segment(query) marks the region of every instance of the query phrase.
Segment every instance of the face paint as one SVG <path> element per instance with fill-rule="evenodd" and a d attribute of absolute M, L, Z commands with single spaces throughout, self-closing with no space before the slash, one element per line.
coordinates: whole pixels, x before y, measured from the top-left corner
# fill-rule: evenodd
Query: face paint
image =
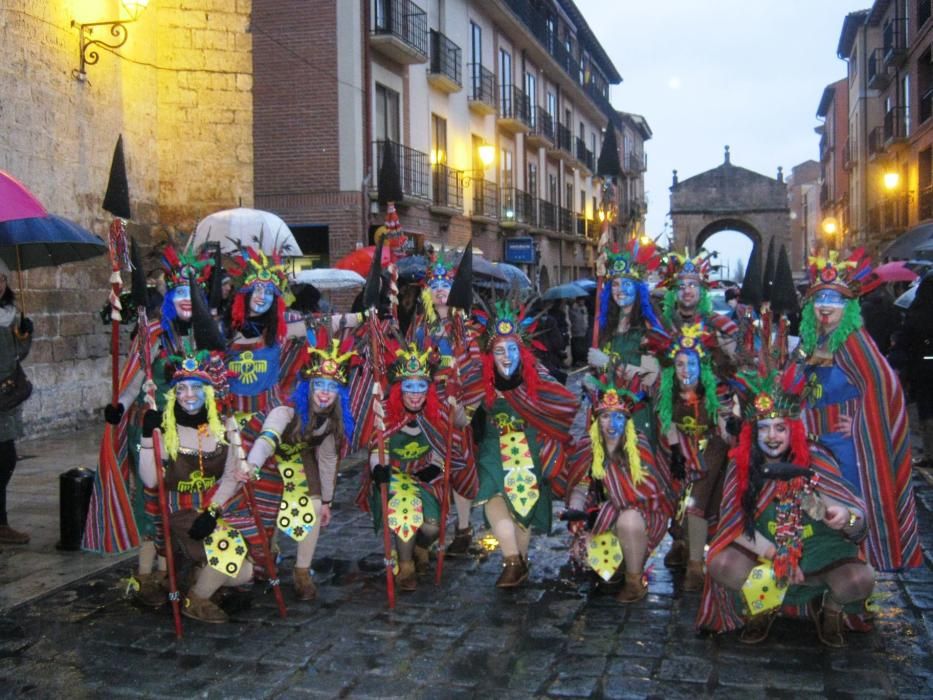
<path fill-rule="evenodd" d="M 437 306 L 446 306 L 450 290 L 452 285 L 445 280 L 434 279 L 429 285 L 429 288 L 432 298 L 433 303 Z"/>
<path fill-rule="evenodd" d="M 426 400 L 429 383 L 426 379 L 404 379 L 401 384 L 403 404 L 408 411 L 413 412 L 420 411 Z"/>
<path fill-rule="evenodd" d="M 519 367 L 521 358 L 520 351 L 518 344 L 515 340 L 509 339 L 497 341 L 493 349 L 493 356 L 495 367 L 501 376 L 505 378 L 511 377 Z"/>
<path fill-rule="evenodd" d="M 182 321 L 186 321 L 190 320 L 192 313 L 191 293 L 190 286 L 186 285 L 180 285 L 174 288 L 173 303 L 177 317 Z"/>
<path fill-rule="evenodd" d="M 838 326 L 844 313 L 846 301 L 842 294 L 838 291 L 830 289 L 823 289 L 816 293 L 813 300 L 813 308 L 817 323 L 823 332 L 830 332 Z"/>
<path fill-rule="evenodd" d="M 341 384 L 335 380 L 324 378 L 316 378 L 311 381 L 311 396 L 313 405 L 315 409 L 328 409 L 334 402 Z"/>
<path fill-rule="evenodd" d="M 700 363 L 699 356 L 693 352 L 681 352 L 676 355 L 674 364 L 676 377 L 679 385 L 683 388 L 695 388 L 700 378 Z"/>
<path fill-rule="evenodd" d="M 767 458 L 773 461 L 783 456 L 790 447 L 790 431 L 785 419 L 779 418 L 759 420 L 757 426 L 757 444 Z"/>
<path fill-rule="evenodd" d="M 604 411 L 599 417 L 601 431 L 604 439 L 608 442 L 612 442 L 621 438 L 624 434 L 627 419 L 625 415 L 622 411 Z"/>
<path fill-rule="evenodd" d="M 692 309 L 696 307 L 699 302 L 701 290 L 700 284 L 697 280 L 688 278 L 680 281 L 678 286 L 677 299 L 680 306 L 685 309 Z"/>
<path fill-rule="evenodd" d="M 254 315 L 259 315 L 263 314 L 270 309 L 275 297 L 272 283 L 258 283 L 254 285 L 250 295 L 250 312 Z"/>
<path fill-rule="evenodd" d="M 637 289 L 635 281 L 627 277 L 620 277 L 612 280 L 612 298 L 617 305 L 623 308 L 633 306 L 636 300 L 637 294 Z"/>
<path fill-rule="evenodd" d="M 204 383 L 193 380 L 184 380 L 179 382 L 175 386 L 175 390 L 176 404 L 180 406 L 185 412 L 191 415 L 197 414 L 205 404 L 206 399 Z"/>

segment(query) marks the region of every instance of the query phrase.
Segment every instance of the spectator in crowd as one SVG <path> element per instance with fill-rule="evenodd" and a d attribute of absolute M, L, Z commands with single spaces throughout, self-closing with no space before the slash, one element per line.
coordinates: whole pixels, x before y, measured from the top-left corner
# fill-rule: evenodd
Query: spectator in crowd
<path fill-rule="evenodd" d="M 580 366 L 586 362 L 588 320 L 586 307 L 582 298 L 578 298 L 573 301 L 569 312 L 570 318 L 571 340 L 571 351 L 572 361 L 574 366 Z"/>

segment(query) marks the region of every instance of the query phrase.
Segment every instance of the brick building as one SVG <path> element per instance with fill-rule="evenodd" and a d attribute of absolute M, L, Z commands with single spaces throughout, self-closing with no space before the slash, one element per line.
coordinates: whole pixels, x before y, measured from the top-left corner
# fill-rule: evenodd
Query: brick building
<path fill-rule="evenodd" d="M 167 231 L 190 231 L 199 217 L 218 209 L 252 203 L 253 182 L 251 41 L 248 2 L 219 3 L 209 0 L 157 0 L 128 25 L 125 44 L 115 50 L 98 49 L 99 61 L 79 68 L 80 24 L 128 18 L 124 5 L 115 0 L 26 0 L 0 6 L 0 37 L 7 59 L 0 66 L 0 167 L 26 184 L 51 211 L 71 219 L 100 234 L 105 234 L 111 217 L 100 209 L 117 135 L 123 133 L 134 218 L 129 229 L 145 245 L 163 240 Z M 107 301 L 109 261 L 103 257 L 78 264 L 26 271 L 22 300 L 36 325 L 32 352 L 25 366 L 36 388 L 24 411 L 27 434 L 38 435 L 86 423 L 110 398 L 109 326 L 104 327 L 97 313 Z M 107 26 L 96 26 L 87 38 L 114 41 Z"/>
<path fill-rule="evenodd" d="M 849 159 L 848 80 L 842 79 L 825 87 L 816 115 L 824 121 L 816 130 L 820 135 L 820 175 L 819 208 L 824 218 L 831 217 L 835 230 L 835 234 L 828 234 L 819 226 L 811 232 L 831 237 L 833 246 L 837 243 L 836 238 L 840 233 L 849 229 Z"/>
<path fill-rule="evenodd" d="M 391 142 L 400 165 L 404 195 L 398 211 L 407 234 L 419 243 L 462 245 L 471 235 L 489 259 L 519 262 L 544 287 L 585 274 L 597 227 L 598 187 L 593 175 L 604 129 L 611 119 L 633 138 L 619 141 L 634 183 L 644 177 L 643 141 L 651 136 L 645 120 L 633 114 L 619 118 L 608 101 L 608 89 L 622 79 L 572 0 L 430 0 L 422 6 L 408 0 L 311 1 L 291 4 L 286 14 L 276 0 L 253 0 L 255 189 L 256 206 L 278 212 L 295 230 L 303 250 L 323 261 L 333 261 L 369 239 L 385 216 L 376 203 L 376 178 L 384 141 Z M 644 201 L 643 185 L 634 184 L 626 216 Z M 520 254 L 535 251 L 534 259 Z"/>

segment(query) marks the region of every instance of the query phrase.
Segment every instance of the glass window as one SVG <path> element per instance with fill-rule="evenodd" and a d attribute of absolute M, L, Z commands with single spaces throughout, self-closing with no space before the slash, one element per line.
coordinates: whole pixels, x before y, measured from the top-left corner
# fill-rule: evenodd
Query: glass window
<path fill-rule="evenodd" d="M 471 49 L 472 63 L 477 64 L 482 64 L 482 28 L 471 20 Z"/>
<path fill-rule="evenodd" d="M 375 140 L 388 140 L 396 142 L 400 142 L 399 109 L 399 93 L 378 83 L 375 90 L 375 109 L 376 113 L 375 126 Z"/>

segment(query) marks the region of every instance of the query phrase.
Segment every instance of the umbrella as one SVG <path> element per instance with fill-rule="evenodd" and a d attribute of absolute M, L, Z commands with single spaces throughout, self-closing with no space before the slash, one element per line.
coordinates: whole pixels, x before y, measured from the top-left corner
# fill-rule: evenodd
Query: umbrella
<path fill-rule="evenodd" d="M 44 207 L 26 187 L 12 176 L 0 170 L 0 221 L 7 221 L 19 219 L 38 217 L 44 217 L 49 214 Z"/>
<path fill-rule="evenodd" d="M 904 281 L 909 282 L 914 280 L 918 277 L 917 273 L 913 271 L 906 266 L 904 261 L 895 261 L 883 264 L 874 269 L 873 272 L 881 282 L 895 282 Z"/>
<path fill-rule="evenodd" d="M 887 246 L 880 254 L 880 259 L 891 258 L 908 258 L 915 257 L 915 253 L 925 244 L 933 244 L 933 223 L 926 223 L 917 226 L 902 234 Z"/>
<path fill-rule="evenodd" d="M 588 292 L 581 287 L 571 282 L 552 287 L 543 294 L 542 299 L 547 301 L 583 297 L 588 295 Z"/>
<path fill-rule="evenodd" d="M 365 282 L 365 278 L 353 270 L 333 268 L 317 268 L 302 270 L 296 273 L 293 278 L 296 283 L 303 284 L 310 284 L 320 290 L 332 290 L 347 289 L 362 286 Z"/>
<path fill-rule="evenodd" d="M 919 284 L 914 284 L 909 288 L 895 300 L 894 305 L 900 308 L 910 308 L 915 298 Z"/>
<path fill-rule="evenodd" d="M 595 291 L 597 287 L 596 281 L 588 278 L 581 279 L 575 280 L 571 283 L 578 286 L 588 293 L 588 294 Z"/>
<path fill-rule="evenodd" d="M 251 247 L 267 254 L 277 253 L 284 257 L 294 257 L 304 255 L 287 224 L 275 214 L 267 211 L 245 208 L 236 208 L 217 212 L 206 217 L 199 222 L 187 246 L 188 250 L 197 250 L 206 243 L 213 241 L 220 244 L 222 253 L 227 254 L 235 253 L 239 247 Z"/>
<path fill-rule="evenodd" d="M 485 279 L 478 277 L 474 280 L 474 286 L 487 287 L 493 287 L 497 289 L 509 289 L 514 285 L 520 289 L 527 289 L 531 287 L 531 282 L 527 275 L 519 268 L 506 263 L 491 263 L 492 267 L 497 274 L 495 278 L 487 278 Z"/>
<path fill-rule="evenodd" d="M 107 253 L 107 244 L 90 232 L 69 220 L 53 215 L 49 216 L 20 219 L 0 223 L 0 256 L 10 269 L 28 269 L 47 266 L 58 266 L 66 263 L 77 262 Z"/>
<path fill-rule="evenodd" d="M 333 264 L 335 268 L 339 269 L 352 271 L 364 277 L 369 273 L 376 248 L 376 246 L 367 246 L 353 251 Z M 387 266 L 391 260 L 391 252 L 386 246 L 381 253 L 381 260 L 382 266 Z"/>
<path fill-rule="evenodd" d="M 399 278 L 400 282 L 418 282 L 423 279 L 427 268 L 427 261 L 424 255 L 414 255 L 399 259 L 397 263 Z M 499 269 L 497 264 L 489 261 L 480 255 L 474 253 L 472 258 L 474 278 L 482 277 L 504 283 L 508 281 L 506 274 Z"/>

